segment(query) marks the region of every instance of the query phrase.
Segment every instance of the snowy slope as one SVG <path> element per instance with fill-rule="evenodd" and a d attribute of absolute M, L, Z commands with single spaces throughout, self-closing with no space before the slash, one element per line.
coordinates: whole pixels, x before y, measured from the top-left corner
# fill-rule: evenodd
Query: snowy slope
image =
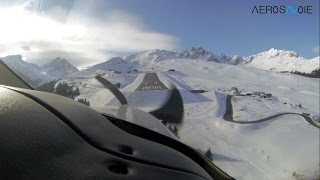
<path fill-rule="evenodd" d="M 253 67 L 268 70 L 273 70 L 278 72 L 283 71 L 293 71 L 297 70 L 297 71 L 309 73 L 316 69 L 320 66 L 319 62 L 319 57 L 312 59 L 306 59 L 302 57 L 299 56 L 296 52 L 292 51 L 279 50 L 273 48 L 268 51 L 263 52 L 256 55 L 249 56 L 246 60 L 246 64 Z"/>
<path fill-rule="evenodd" d="M 191 146 L 204 152 L 209 148 L 213 153 L 213 161 L 220 167 L 237 179 L 297 179 L 298 177 L 308 179 L 316 179 L 320 176 L 319 171 L 319 129 L 312 127 L 305 122 L 303 118 L 291 115 L 280 117 L 274 120 L 258 124 L 244 125 L 228 122 L 216 117 L 218 110 L 217 103 L 216 90 L 230 89 L 232 87 L 237 87 L 244 91 L 264 91 L 274 94 L 271 100 L 254 97 L 233 97 L 234 113 L 234 117 L 238 120 L 248 121 L 270 116 L 280 112 L 304 112 L 312 114 L 319 120 L 319 80 L 288 74 L 283 74 L 241 66 L 233 66 L 221 64 L 210 65 L 204 61 L 186 62 L 179 61 L 166 64 L 162 67 L 175 67 L 177 71 L 168 73 L 176 82 L 186 84 L 192 89 L 204 89 L 210 92 L 202 94 L 212 100 L 212 102 L 204 102 L 185 104 L 186 111 L 184 124 L 180 128 L 180 139 Z M 301 102 L 302 108 L 297 107 Z"/>
<path fill-rule="evenodd" d="M 270 116 L 283 112 L 309 113 L 315 121 L 319 121 L 319 79 L 309 78 L 291 74 L 285 74 L 274 71 L 252 68 L 252 64 L 234 65 L 209 61 L 205 58 L 187 58 L 177 57 L 177 53 L 156 50 L 147 51 L 123 58 L 116 58 L 71 75 L 63 80 L 80 88 L 80 98 L 86 98 L 94 107 L 103 107 L 116 105 L 114 97 L 95 80 L 94 76 L 98 74 L 102 75 L 113 83 L 119 82 L 121 86 L 120 90 L 130 99 L 130 103 L 145 110 L 159 106 L 159 102 L 163 102 L 163 95 L 145 94 L 137 95 L 133 90 L 137 85 L 134 81 L 141 81 L 142 73 L 152 71 L 162 74 L 177 86 L 184 100 L 185 114 L 184 123 L 178 127 L 181 141 L 204 153 L 209 147 L 213 153 L 213 162 L 237 179 L 319 179 L 319 129 L 308 124 L 303 118 L 293 115 L 286 115 L 266 122 L 255 124 L 237 124 L 220 119 L 219 104 L 224 100 L 216 96 L 216 91 L 227 92 L 233 87 L 237 87 L 240 91 L 257 92 L 263 91 L 272 94 L 272 98 L 264 99 L 257 96 L 236 96 L 232 98 L 233 108 L 233 119 L 239 121 L 251 121 Z M 209 91 L 202 94 L 188 92 L 192 89 L 201 89 Z M 168 72 L 169 69 L 175 69 L 175 72 Z M 221 112 L 225 110 L 220 108 Z"/>
<path fill-rule="evenodd" d="M 190 103 L 185 103 L 186 112 L 185 115 L 185 122 L 180 128 L 180 136 L 182 141 L 198 149 L 205 151 L 209 148 L 214 152 L 214 161 L 230 174 L 238 179 L 295 179 L 295 176 L 303 175 L 306 179 L 313 177 L 318 177 L 319 159 L 319 130 L 309 125 L 302 118 L 294 116 L 285 116 L 281 117 L 276 120 L 260 124 L 244 125 L 232 124 L 216 117 L 216 102 L 215 91 L 218 89 L 229 89 L 233 86 L 245 91 L 263 91 L 272 93 L 274 97 L 270 100 L 259 99 L 255 97 L 234 98 L 235 114 L 238 120 L 254 120 L 262 117 L 266 117 L 281 112 L 304 112 L 312 114 L 319 117 L 319 80 L 288 74 L 282 74 L 248 67 L 220 64 L 199 60 L 191 61 L 180 59 L 182 60 L 166 61 L 159 65 L 158 71 L 174 67 L 177 71 L 165 73 L 177 84 L 185 84 L 184 88 L 209 90 L 209 92 L 203 94 L 213 102 L 205 102 L 201 101 Z M 297 108 L 300 102 L 304 108 Z"/>

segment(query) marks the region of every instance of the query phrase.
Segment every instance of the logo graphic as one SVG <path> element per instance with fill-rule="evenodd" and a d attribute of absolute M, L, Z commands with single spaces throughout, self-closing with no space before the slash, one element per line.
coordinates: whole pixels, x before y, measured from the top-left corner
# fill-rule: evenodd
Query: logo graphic
<path fill-rule="evenodd" d="M 254 14 L 278 14 L 295 15 L 312 14 L 312 6 L 296 6 L 290 5 L 284 6 L 286 5 L 276 6 L 277 5 L 271 6 L 259 6 L 255 5 L 253 8 L 251 13 Z"/>

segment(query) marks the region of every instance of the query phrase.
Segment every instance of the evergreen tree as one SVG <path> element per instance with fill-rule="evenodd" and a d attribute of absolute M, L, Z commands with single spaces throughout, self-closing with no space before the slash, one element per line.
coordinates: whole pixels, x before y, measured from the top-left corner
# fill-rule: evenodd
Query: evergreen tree
<path fill-rule="evenodd" d="M 58 80 L 55 80 L 51 81 L 47 83 L 41 85 L 36 88 L 36 90 L 47 92 L 51 93 L 54 92 L 54 87 L 57 81 Z"/>
<path fill-rule="evenodd" d="M 318 78 L 320 78 L 320 68 L 317 69 L 311 72 L 312 76 Z"/>
<path fill-rule="evenodd" d="M 168 125 L 168 128 L 175 136 L 179 137 L 178 130 L 179 129 L 175 126 Z"/>
<path fill-rule="evenodd" d="M 90 106 L 90 104 L 89 100 L 88 100 L 84 98 L 85 99 L 79 98 L 77 101 L 85 105 Z"/>
<path fill-rule="evenodd" d="M 179 129 L 175 126 L 174 125 L 173 132 L 177 137 L 179 135 L 178 130 Z"/>
<path fill-rule="evenodd" d="M 211 148 L 209 148 L 204 155 L 205 155 L 205 157 L 209 158 L 207 159 L 213 160 L 213 155 L 210 149 Z"/>
<path fill-rule="evenodd" d="M 174 131 L 171 125 L 169 125 L 168 128 L 173 134 L 174 132 L 172 131 Z"/>
<path fill-rule="evenodd" d="M 318 78 L 320 78 L 320 68 L 318 68 L 314 70 L 310 73 L 300 72 L 296 70 L 294 71 L 289 72 L 291 73 L 307 77 Z"/>
<path fill-rule="evenodd" d="M 72 96 L 74 97 L 75 96 L 79 96 L 80 94 L 79 88 L 77 86 L 74 92 L 73 90 Z"/>
<path fill-rule="evenodd" d="M 74 97 L 80 95 L 79 88 L 75 88 L 75 91 L 74 89 L 71 85 L 70 87 L 66 82 L 60 82 L 57 86 L 54 92 L 56 94 L 57 94 L 67 97 L 74 99 Z"/>

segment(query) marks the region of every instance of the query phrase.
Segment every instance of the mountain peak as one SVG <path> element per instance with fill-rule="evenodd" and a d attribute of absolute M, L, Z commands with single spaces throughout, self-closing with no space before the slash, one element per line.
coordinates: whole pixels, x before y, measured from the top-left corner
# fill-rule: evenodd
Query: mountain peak
<path fill-rule="evenodd" d="M 47 64 L 53 63 L 57 63 L 70 64 L 71 65 L 67 60 L 63 58 L 58 57 L 54 59 L 48 63 Z"/>
<path fill-rule="evenodd" d="M 55 61 L 61 61 L 66 59 L 62 59 L 59 57 L 56 58 L 52 60 Z"/>
<path fill-rule="evenodd" d="M 78 72 L 79 70 L 65 59 L 63 58 L 57 57 L 48 63 L 42 66 L 42 69 L 44 73 L 53 77 L 57 78 L 61 78 L 69 74 L 71 74 L 75 72 Z"/>
<path fill-rule="evenodd" d="M 4 57 L 2 57 L 8 61 L 23 61 L 22 56 L 18 54 L 16 55 L 11 55 Z"/>
<path fill-rule="evenodd" d="M 281 50 L 274 48 L 272 48 L 268 50 L 258 54 L 259 55 L 265 55 L 270 57 L 271 58 L 279 56 L 291 57 L 295 57 L 296 58 L 300 57 L 298 53 L 294 51 Z"/>
<path fill-rule="evenodd" d="M 247 58 L 245 63 L 250 65 L 251 66 L 262 69 L 278 71 L 297 71 L 309 73 L 313 70 L 318 66 L 319 60 L 313 59 L 315 60 L 308 60 L 302 57 L 300 57 L 298 53 L 294 51 L 282 50 L 271 48 L 270 50 L 262 52 L 258 54 L 250 56 Z"/>
<path fill-rule="evenodd" d="M 207 50 L 200 46 L 196 47 L 192 47 L 190 51 L 199 53 L 199 54 L 203 53 L 208 52 Z"/>

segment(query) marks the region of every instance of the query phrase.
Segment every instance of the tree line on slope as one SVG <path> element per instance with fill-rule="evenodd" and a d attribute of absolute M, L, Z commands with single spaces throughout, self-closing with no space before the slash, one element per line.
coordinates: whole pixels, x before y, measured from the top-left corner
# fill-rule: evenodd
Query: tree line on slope
<path fill-rule="evenodd" d="M 56 85 L 56 84 L 59 80 L 55 80 L 50 82 L 49 82 L 42 85 L 36 88 L 36 90 L 52 93 L 56 94 L 73 99 L 77 96 L 81 95 L 78 87 L 74 88 L 75 87 L 70 86 L 65 82 L 60 82 Z M 78 100 L 77 101 L 88 106 L 90 106 L 90 101 L 84 98 L 78 98 Z M 55 88 L 55 84 L 56 86 Z"/>
<path fill-rule="evenodd" d="M 300 72 L 296 70 L 294 71 L 289 72 L 291 73 L 307 77 L 318 78 L 320 78 L 320 68 L 314 70 L 310 73 Z"/>
<path fill-rule="evenodd" d="M 61 95 L 67 97 L 74 99 L 76 96 L 80 95 L 80 92 L 78 87 L 74 88 L 71 86 L 70 86 L 65 82 L 59 82 L 59 83 L 56 87 L 53 93 Z"/>
<path fill-rule="evenodd" d="M 49 82 L 48 82 L 41 85 L 36 88 L 36 90 L 42 91 L 45 92 L 53 93 L 55 84 L 59 81 L 58 80 L 54 80 Z"/>
<path fill-rule="evenodd" d="M 90 106 L 90 104 L 89 100 L 88 100 L 84 98 L 78 98 L 78 100 L 77 101 L 85 105 Z"/>

